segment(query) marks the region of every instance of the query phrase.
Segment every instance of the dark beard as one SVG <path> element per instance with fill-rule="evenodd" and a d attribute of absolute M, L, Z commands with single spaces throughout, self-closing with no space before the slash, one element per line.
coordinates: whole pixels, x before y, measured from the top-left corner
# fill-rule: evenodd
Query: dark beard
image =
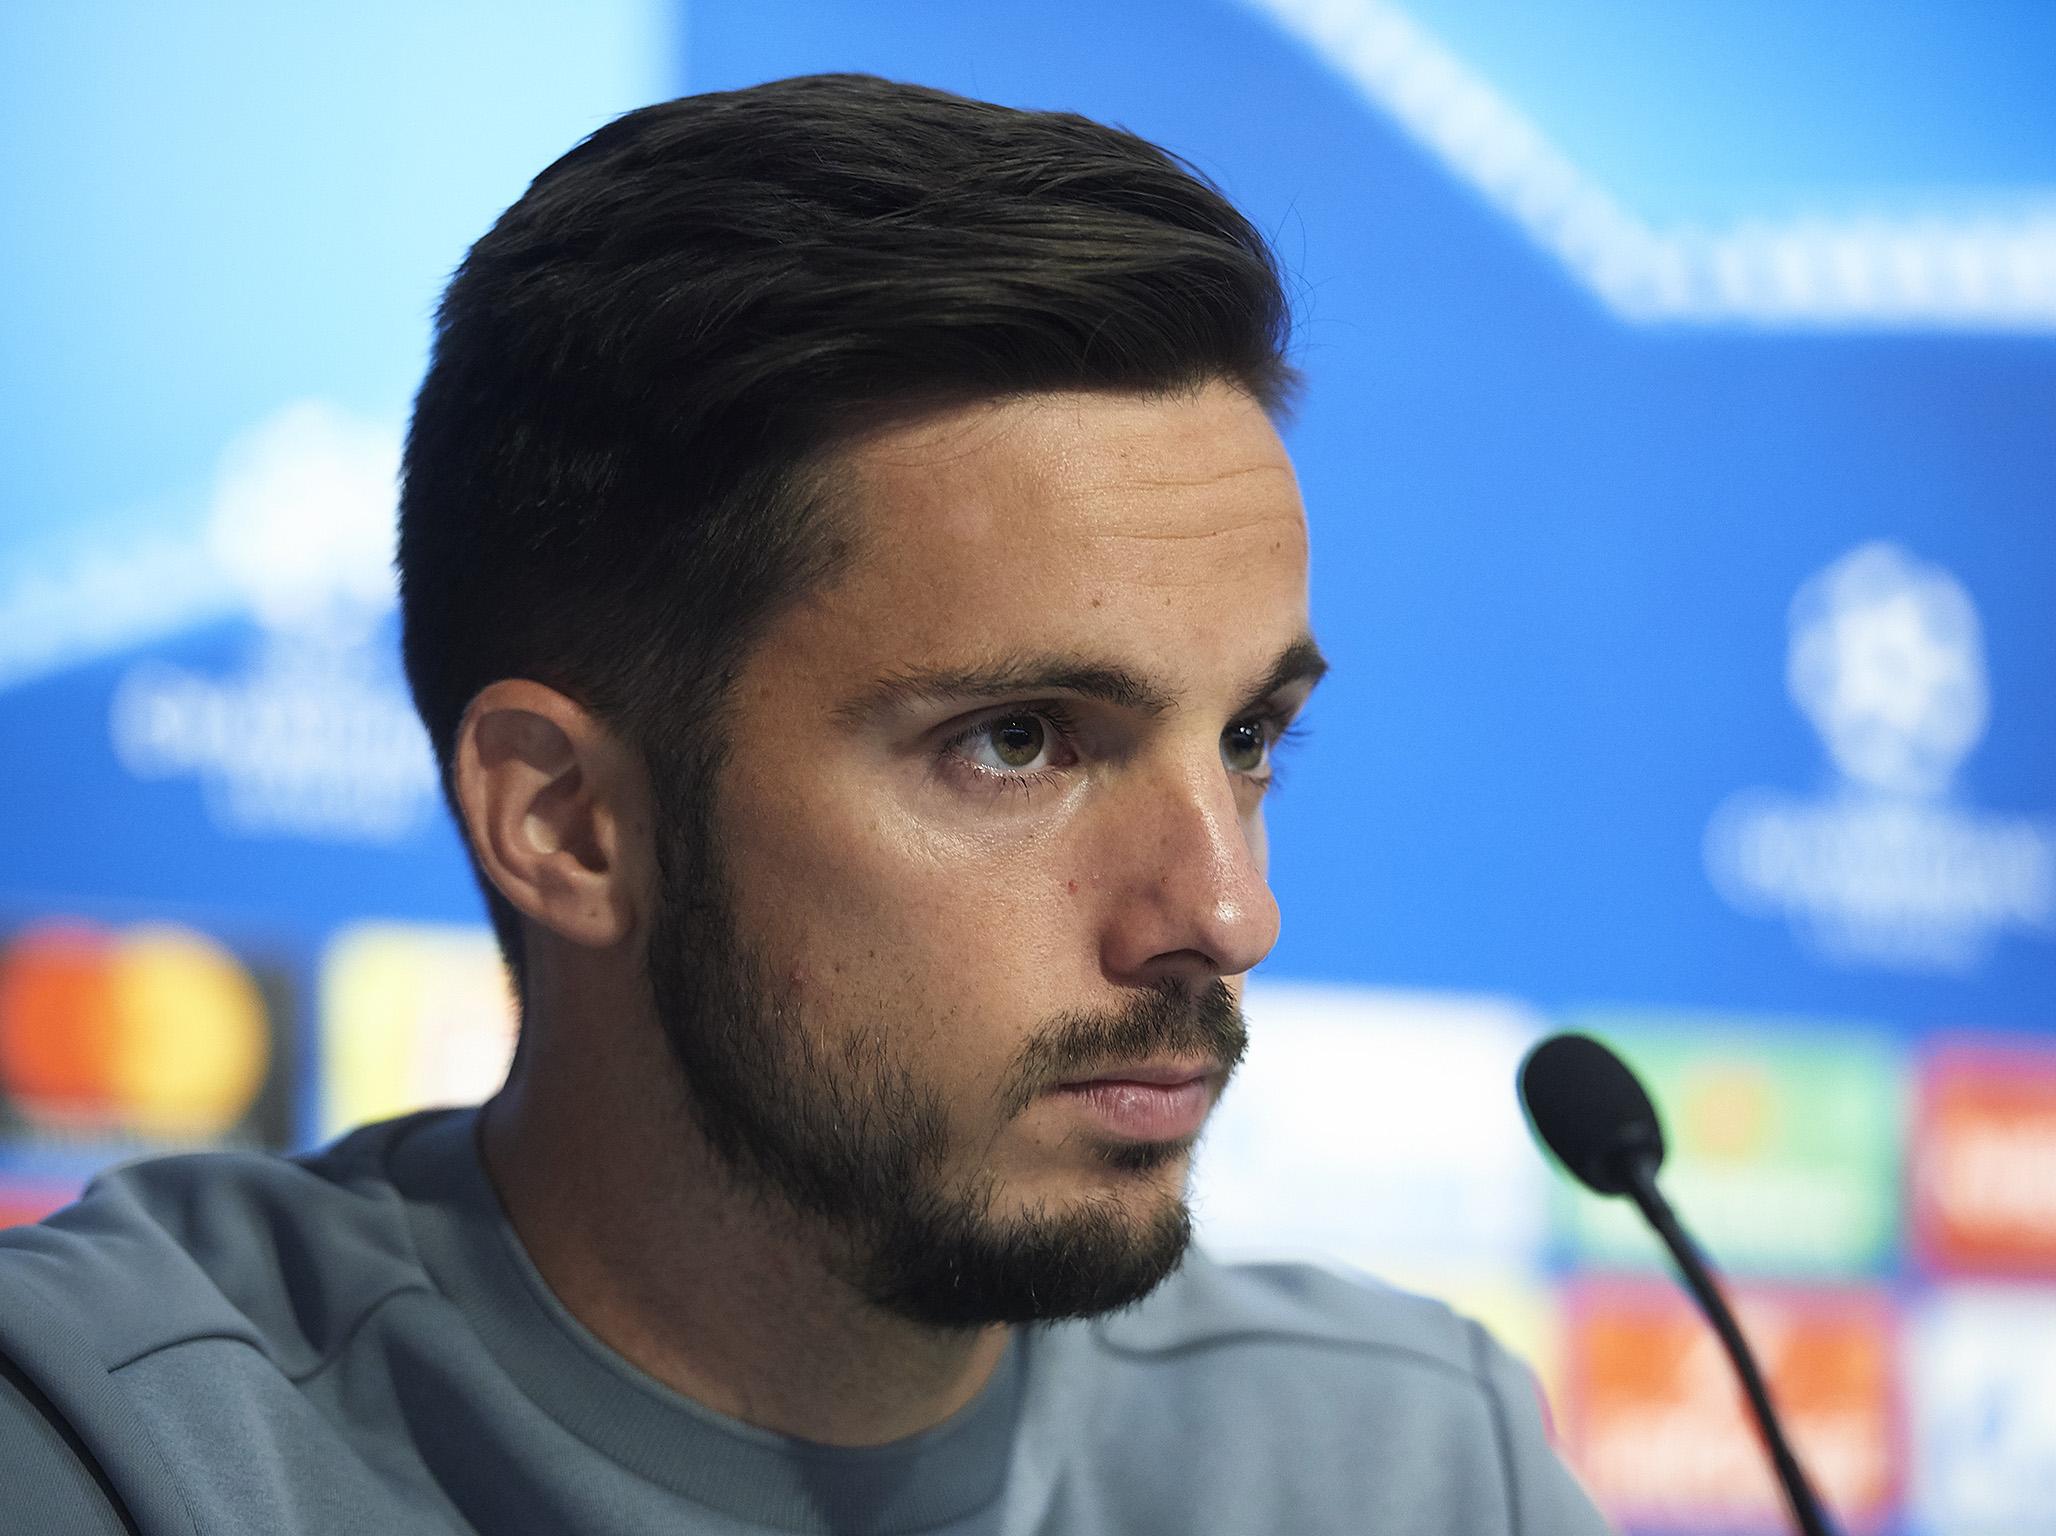
<path fill-rule="evenodd" d="M 722 873 L 703 824 L 697 838 L 657 834 L 662 899 L 648 944 L 647 971 L 654 1002 L 699 1131 L 742 1188 L 828 1224 L 832 1262 L 845 1280 L 876 1306 L 928 1327 L 962 1328 L 1096 1315 L 1138 1301 L 1178 1267 L 1191 1238 L 1190 1210 L 1180 1198 L 1140 1228 L 1110 1197 L 997 1220 L 991 1174 L 945 1179 L 952 1151 L 947 1104 L 936 1089 L 919 1081 L 876 1024 L 826 1049 L 808 1032 L 791 998 L 777 994 L 763 959 L 737 933 Z M 1119 1012 L 1063 1014 L 1037 1030 L 1017 1061 L 1002 1102 L 1005 1124 L 1050 1088 L 1108 1065 L 1159 1056 L 1203 1057 L 1232 1072 L 1247 1046 L 1243 1020 L 1230 990 L 1218 978 L 1196 991 L 1167 981 Z M 1188 1150 L 1189 1143 L 1104 1142 L 1094 1148 L 1108 1166 L 1139 1172 L 1164 1165 Z"/>

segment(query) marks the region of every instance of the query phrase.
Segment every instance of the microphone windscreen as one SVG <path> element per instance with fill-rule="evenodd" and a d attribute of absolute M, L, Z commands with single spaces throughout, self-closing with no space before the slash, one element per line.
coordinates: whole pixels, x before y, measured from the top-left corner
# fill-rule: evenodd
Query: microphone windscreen
<path fill-rule="evenodd" d="M 1588 1036 L 1567 1032 L 1547 1038 L 1531 1050 L 1518 1073 L 1520 1094 L 1533 1128 L 1567 1171 L 1597 1193 L 1618 1196 L 1629 1189 L 1629 1171 L 1637 1161 L 1648 1160 L 1652 1171 L 1664 1156 L 1663 1134 L 1650 1098 L 1630 1069 L 1608 1048 Z"/>

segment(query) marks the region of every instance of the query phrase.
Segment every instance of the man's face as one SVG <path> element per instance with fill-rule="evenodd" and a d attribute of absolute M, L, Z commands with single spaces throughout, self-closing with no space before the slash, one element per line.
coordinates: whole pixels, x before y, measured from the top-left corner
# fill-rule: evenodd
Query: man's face
<path fill-rule="evenodd" d="M 1273 743 L 1320 671 L 1308 633 L 1304 517 L 1286 453 L 1260 407 L 1222 384 L 1173 399 L 1065 392 L 953 409 L 871 435 L 847 453 L 860 537 L 849 569 L 774 621 L 732 685 L 708 863 L 687 875 L 674 853 L 649 955 L 657 1002 L 709 1134 L 740 1172 L 822 1222 L 848 1276 L 877 1302 L 928 1322 L 963 1324 L 1093 1312 L 1140 1296 L 1176 1264 L 1189 1230 L 1184 1197 L 1192 1144 L 1242 1049 L 1239 979 L 1275 942 L 1279 915 L 1267 885 L 1262 807 Z"/>

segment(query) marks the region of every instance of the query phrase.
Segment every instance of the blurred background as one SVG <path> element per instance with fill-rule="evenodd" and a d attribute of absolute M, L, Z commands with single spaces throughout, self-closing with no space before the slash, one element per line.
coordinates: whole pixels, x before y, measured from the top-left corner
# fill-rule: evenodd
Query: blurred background
<path fill-rule="evenodd" d="M 1202 1160 L 1201 1222 L 1218 1249 L 1313 1254 L 1453 1297 L 1536 1363 L 1567 1451 L 1606 1508 L 1633 1531 L 1778 1530 L 1778 1507 L 1714 1346 L 1631 1221 L 1555 1179 L 1529 1141 L 1511 1087 L 1525 1045 L 1566 1024 L 1615 1041 L 1657 1089 L 1673 1146 L 1667 1186 L 1729 1273 L 1803 1453 L 1852 1530 L 1909 1533 L 2056 1532 L 2056 93 L 2056 8 L 2039 3 L 1553 0 L 1002 0 L 977 6 L 764 0 L 70 6 L 35 0 L 0 11 L 0 466 L 0 1221 L 34 1219 L 110 1162 L 194 1145 L 306 1148 L 365 1118 L 489 1093 L 509 1048 L 507 990 L 399 674 L 389 563 L 396 452 L 440 287 L 465 248 L 543 165 L 614 113 L 662 97 L 819 69 L 858 69 L 1120 122 L 1187 155 L 1277 241 L 1300 309 L 1309 397 L 1290 435 L 1315 529 L 1315 626 L 1336 667 L 1273 805 L 1285 937 L 1250 993 L 1256 1045 Z"/>

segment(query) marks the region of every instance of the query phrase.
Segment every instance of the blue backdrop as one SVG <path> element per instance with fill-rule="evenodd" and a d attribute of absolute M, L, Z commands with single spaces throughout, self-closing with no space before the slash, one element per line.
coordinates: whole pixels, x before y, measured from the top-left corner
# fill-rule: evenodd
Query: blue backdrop
<path fill-rule="evenodd" d="M 1315 627 L 1335 666 L 1273 804 L 1284 937 L 1267 967 L 1280 1020 L 1414 1021 L 1406 1050 L 1433 1053 L 1439 1007 L 1491 1011 L 1508 1043 L 1566 1017 L 1634 1039 L 1693 1084 L 1692 1041 L 1735 1037 L 1879 1052 L 1878 1125 L 1803 1152 L 1845 1100 L 1796 1098 L 1758 1153 L 1848 1163 L 1886 1195 L 1882 1226 L 1824 1267 L 1886 1306 L 1896 1380 L 1991 1355 L 1984 1399 L 1892 1398 L 1915 1470 L 1846 1477 L 1866 1523 L 1926 1530 L 2023 1529 L 2055 1508 L 2056 1424 L 2015 1407 L 1999 1336 L 2056 1365 L 2056 1195 L 1980 1228 L 1919 1176 L 1963 1136 L 2024 1135 L 2012 1171 L 2056 1145 L 2056 1099 L 2007 1101 L 1988 1081 L 2038 1081 L 2056 1033 L 2056 19 L 2046 5 L 1499 5 L 1480 0 L 1001 0 L 978 6 L 773 0 L 557 5 L 15 9 L 0 18 L 0 188 L 17 230 L 0 255 L 0 720 L 9 833 L 0 869 L 0 931 L 18 935 L 15 992 L 2 981 L 0 1176 L 49 1192 L 147 1141 L 119 1108 L 84 1106 L 9 1064 L 7 1011 L 54 1007 L 53 919 L 100 942 L 171 921 L 258 977 L 294 1116 L 220 1121 L 209 1134 L 306 1143 L 352 1113 L 469 1080 L 435 1071 L 362 1092 L 345 1037 L 405 1004 L 436 1029 L 421 977 L 480 945 L 479 912 L 397 672 L 389 573 L 392 464 L 440 283 L 524 179 L 613 112 L 664 96 L 820 69 L 861 70 L 1117 121 L 1190 157 L 1277 241 L 1299 306 L 1307 399 L 1288 435 L 1315 528 Z M 1541 1232 L 1514 1223 L 1482 1251 L 1553 1320 L 1533 1333 L 1584 1447 L 1600 1443 L 1579 1286 L 1623 1263 L 1571 1213 Z M 1592 1473 L 1619 1513 L 1653 1528 L 1715 1518 L 1718 1500 L 1666 1508 Z M 373 987 L 336 957 L 343 933 L 395 936 Z M 1991 1282 L 2031 1312 L 1947 1334 Z M 1502 1078 L 1457 1117 L 1513 1114 Z M 1946 1066 L 2014 1051 L 2020 1072 Z M 1963 1428 L 2003 1408 L 2012 1437 Z"/>

